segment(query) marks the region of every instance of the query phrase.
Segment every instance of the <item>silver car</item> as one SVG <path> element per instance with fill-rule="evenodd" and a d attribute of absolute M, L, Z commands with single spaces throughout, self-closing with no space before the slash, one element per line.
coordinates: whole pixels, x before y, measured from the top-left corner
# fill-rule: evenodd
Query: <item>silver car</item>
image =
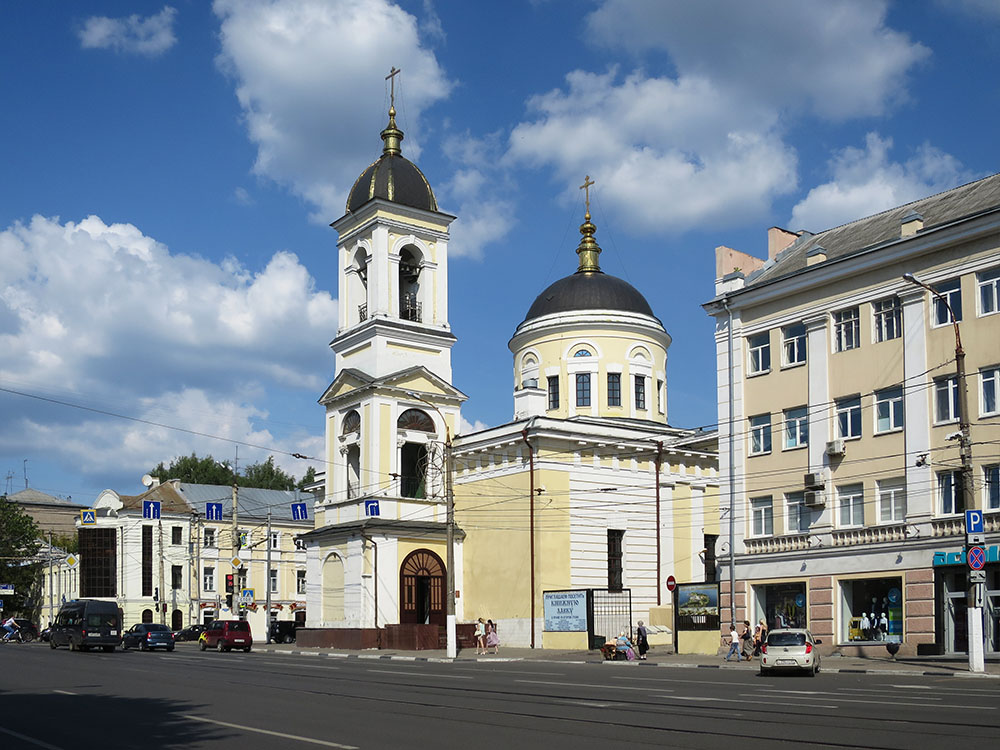
<path fill-rule="evenodd" d="M 810 631 L 803 629 L 779 629 L 768 632 L 765 645 L 761 648 L 760 667 L 760 674 L 764 675 L 775 670 L 804 670 L 813 677 L 820 669 L 820 655 L 816 646 L 821 644 L 822 640 L 814 638 Z"/>

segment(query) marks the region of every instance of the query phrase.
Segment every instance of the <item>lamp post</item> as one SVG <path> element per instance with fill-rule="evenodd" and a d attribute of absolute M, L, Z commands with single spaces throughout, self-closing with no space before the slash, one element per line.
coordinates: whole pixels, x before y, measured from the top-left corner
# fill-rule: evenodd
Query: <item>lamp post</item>
<path fill-rule="evenodd" d="M 437 406 L 413 391 L 405 391 L 406 395 L 432 408 L 440 417 L 445 428 L 444 460 L 446 510 L 446 619 L 447 657 L 453 659 L 457 657 L 455 578 L 454 567 L 455 563 L 454 542 L 455 525 L 454 520 L 454 501 L 452 479 L 452 439 L 447 419 Z"/>
<path fill-rule="evenodd" d="M 974 500 L 972 485 L 973 477 L 967 382 L 965 364 L 965 353 L 961 342 L 959 321 L 946 296 L 918 279 L 911 273 L 905 273 L 901 276 L 905 281 L 926 290 L 947 309 L 953 326 L 955 338 L 955 354 L 958 395 L 960 459 L 960 489 L 963 509 L 972 509 Z M 971 606 L 967 608 L 969 672 L 984 672 L 983 629 L 982 606 Z M 982 602 L 981 584 L 970 584 L 970 591 L 973 595 L 973 603 Z"/>

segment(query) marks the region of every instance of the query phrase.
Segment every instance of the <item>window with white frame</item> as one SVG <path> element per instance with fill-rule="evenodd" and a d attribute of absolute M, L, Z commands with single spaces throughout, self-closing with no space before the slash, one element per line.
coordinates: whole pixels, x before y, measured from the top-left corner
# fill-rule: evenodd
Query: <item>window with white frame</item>
<path fill-rule="evenodd" d="M 764 497 L 752 498 L 751 501 L 752 536 L 768 536 L 773 535 L 773 504 L 771 496 Z"/>
<path fill-rule="evenodd" d="M 756 455 L 770 453 L 771 449 L 771 418 L 770 414 L 767 414 L 750 417 L 750 451 L 751 455 Z"/>
<path fill-rule="evenodd" d="M 836 400 L 837 436 L 844 439 L 861 437 L 861 400 L 859 395 L 847 398 Z"/>
<path fill-rule="evenodd" d="M 663 414 L 665 413 L 666 403 L 666 385 L 664 380 L 657 379 L 657 409 L 658 413 Z"/>
<path fill-rule="evenodd" d="M 591 406 L 591 377 L 590 373 L 578 373 L 575 375 L 576 387 L 576 407 L 587 407 Z"/>
<path fill-rule="evenodd" d="M 298 595 L 302 595 L 306 594 L 306 570 L 296 570 L 296 592 Z"/>
<path fill-rule="evenodd" d="M 205 567 L 203 570 L 203 585 L 202 587 L 204 591 L 215 591 L 215 567 Z"/>
<path fill-rule="evenodd" d="M 1000 509 L 1000 464 L 983 466 L 984 480 L 984 507 L 988 510 L 996 510 Z"/>
<path fill-rule="evenodd" d="M 998 404 L 998 395 L 1000 395 L 1000 366 L 980 369 L 980 413 L 984 416 L 988 416 L 1000 414 L 1000 404 Z"/>
<path fill-rule="evenodd" d="M 906 506 L 905 479 L 900 478 L 896 479 L 882 480 L 878 482 L 878 492 L 879 522 L 884 523 L 898 523 L 905 520 Z"/>
<path fill-rule="evenodd" d="M 959 393 L 957 376 L 948 376 L 934 380 L 935 398 L 935 421 L 939 423 L 959 420 Z"/>
<path fill-rule="evenodd" d="M 278 569 L 271 568 L 268 575 L 269 589 L 271 593 L 278 593 Z"/>
<path fill-rule="evenodd" d="M 983 316 L 1000 312 L 1000 266 L 977 274 L 977 280 L 979 307 L 979 315 Z"/>
<path fill-rule="evenodd" d="M 646 410 L 646 377 L 642 375 L 634 375 L 634 392 L 635 408 L 638 410 Z"/>
<path fill-rule="evenodd" d="M 783 365 L 788 366 L 805 363 L 807 356 L 806 326 L 802 323 L 797 323 L 782 328 L 782 341 Z"/>
<path fill-rule="evenodd" d="M 790 449 L 802 447 L 808 445 L 808 415 L 806 406 L 797 408 L 791 409 L 784 411 L 784 449 Z"/>
<path fill-rule="evenodd" d="M 964 504 L 961 483 L 961 472 L 948 470 L 937 473 L 937 478 L 939 505 L 939 513 L 944 515 L 955 514 L 964 512 Z"/>
<path fill-rule="evenodd" d="M 548 410 L 555 410 L 559 408 L 560 404 L 559 381 L 558 376 L 547 376 L 547 390 Z"/>
<path fill-rule="evenodd" d="M 209 548 L 213 548 L 217 546 L 217 540 L 216 529 L 212 528 L 205 528 L 203 532 L 203 542 L 205 547 Z"/>
<path fill-rule="evenodd" d="M 902 429 L 904 425 L 904 407 L 902 386 L 896 386 L 875 392 L 875 411 L 876 433 L 889 432 Z"/>
<path fill-rule="evenodd" d="M 834 327 L 835 351 L 842 352 L 860 347 L 860 328 L 859 307 L 855 307 L 833 313 Z"/>
<path fill-rule="evenodd" d="M 804 492 L 800 492 L 786 493 L 785 498 L 787 513 L 787 528 L 790 533 L 805 533 L 809 531 L 812 518 L 812 513 L 810 508 L 805 503 Z"/>
<path fill-rule="evenodd" d="M 279 532 L 275 531 L 272 531 L 269 536 L 269 545 L 270 549 L 274 550 L 279 549 L 280 541 Z"/>
<path fill-rule="evenodd" d="M 621 407 L 621 373 L 608 373 L 607 378 L 607 398 L 609 407 Z"/>
<path fill-rule="evenodd" d="M 839 515 L 839 526 L 843 528 L 864 526 L 864 504 L 863 485 L 859 484 L 844 485 L 837 488 Z"/>
<path fill-rule="evenodd" d="M 770 368 L 770 335 L 768 331 L 762 333 L 750 336 L 747 339 L 749 362 L 749 374 L 754 375 L 768 372 Z"/>
<path fill-rule="evenodd" d="M 956 278 L 932 286 L 934 290 L 948 302 L 947 306 L 938 296 L 934 295 L 933 325 L 938 326 L 951 324 L 952 320 L 948 308 L 949 304 L 954 314 L 956 321 L 962 321 L 962 302 L 960 280 Z"/>
<path fill-rule="evenodd" d="M 875 330 L 875 342 L 883 342 L 901 337 L 901 308 L 898 296 L 872 302 L 873 319 Z"/>

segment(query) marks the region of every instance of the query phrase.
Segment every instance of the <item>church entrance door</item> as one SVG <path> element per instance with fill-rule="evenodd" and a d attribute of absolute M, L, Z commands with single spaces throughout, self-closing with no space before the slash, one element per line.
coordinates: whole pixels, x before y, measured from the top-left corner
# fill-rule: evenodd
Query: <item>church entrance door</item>
<path fill-rule="evenodd" d="M 400 570 L 400 624 L 431 624 L 444 625 L 446 621 L 444 604 L 445 596 L 445 568 L 440 558 L 430 550 L 422 549 L 410 553 L 404 560 Z"/>

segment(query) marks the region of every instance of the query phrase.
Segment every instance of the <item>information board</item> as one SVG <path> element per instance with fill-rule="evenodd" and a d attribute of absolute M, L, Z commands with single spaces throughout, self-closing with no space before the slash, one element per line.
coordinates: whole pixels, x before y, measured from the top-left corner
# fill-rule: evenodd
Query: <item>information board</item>
<path fill-rule="evenodd" d="M 544 625 L 544 630 L 548 632 L 584 632 L 588 631 L 587 608 L 587 591 L 557 591 L 543 593 Z"/>

